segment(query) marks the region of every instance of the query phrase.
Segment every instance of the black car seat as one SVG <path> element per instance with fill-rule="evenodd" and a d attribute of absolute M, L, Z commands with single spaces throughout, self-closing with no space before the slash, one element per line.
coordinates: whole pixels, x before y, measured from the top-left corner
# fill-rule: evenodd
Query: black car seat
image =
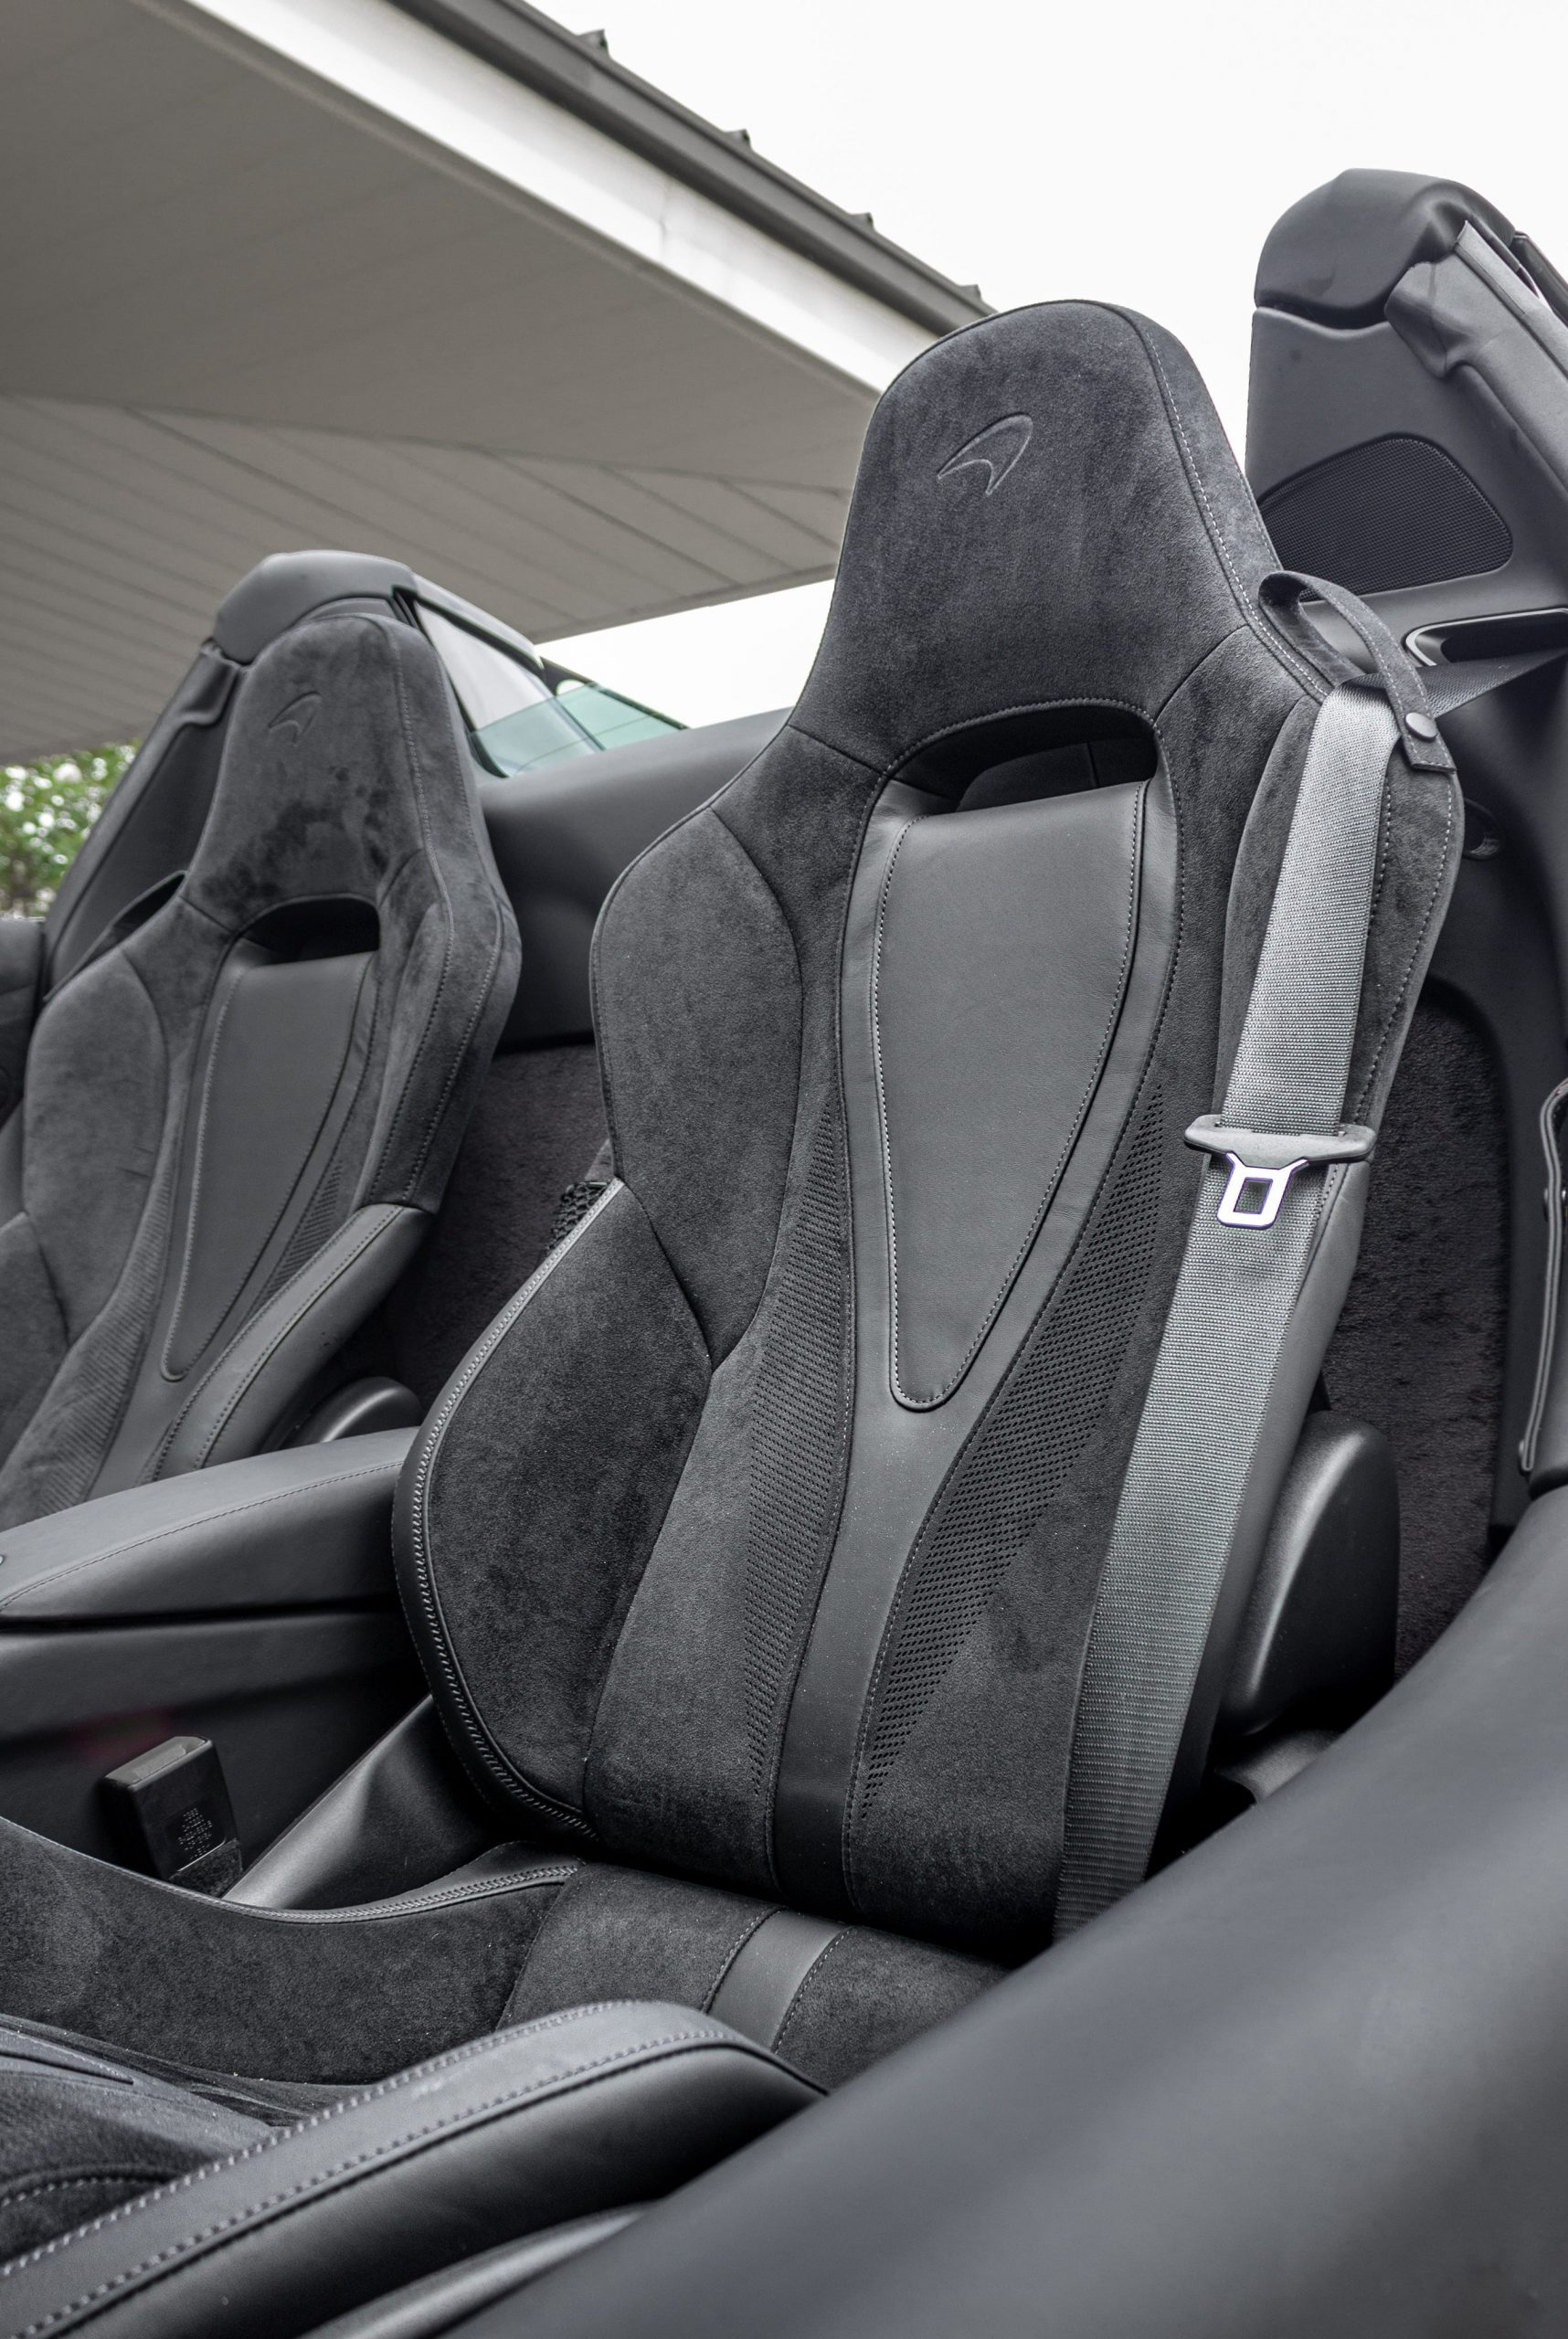
<path fill-rule="evenodd" d="M 22 1099 L 27 1046 L 39 1007 L 97 950 L 107 929 L 142 908 L 187 866 L 203 831 L 244 674 L 286 631 L 330 609 L 380 616 L 427 635 L 441 658 L 458 701 L 491 845 L 517 926 L 527 980 L 518 986 L 431 1234 L 368 1337 L 357 1338 L 309 1434 L 415 1422 L 486 1323 L 543 1256 L 566 1190 L 596 1191 L 590 1168 L 604 1138 L 602 1103 L 591 1038 L 589 957 L 594 917 L 614 881 L 637 852 L 736 773 L 777 728 L 782 714 L 740 718 L 500 777 L 474 726 L 517 693 L 525 705 L 562 673 L 503 623 L 395 560 L 362 553 L 318 548 L 269 556 L 227 593 L 197 652 L 78 852 L 43 920 L 0 916 L 0 1158 L 5 1154 L 5 1124 Z"/>
<path fill-rule="evenodd" d="M 661 2191 L 948 2016 L 1130 1881 L 1212 1723 L 1354 1249 L 1372 1139 L 1455 866 L 1457 803 L 1445 753 L 1395 651 L 1369 687 L 1292 617 L 1257 515 L 1185 353 L 1129 312 L 1070 303 L 1003 315 L 938 343 L 894 384 L 871 424 L 823 648 L 789 724 L 746 772 L 633 864 L 600 918 L 595 978 L 615 1178 L 470 1353 L 409 1455 L 395 1529 L 406 1605 L 451 1745 L 511 1847 L 379 1905 L 286 1911 L 199 1899 L 0 1826 L 0 2231 L 19 2253 L 0 2276 L 5 2330 L 289 2333 L 462 2253 Z"/>
<path fill-rule="evenodd" d="M 323 550 L 270 555 L 238 581 L 218 605 L 209 631 L 68 868 L 42 921 L 0 921 L 0 1122 L 22 1094 L 26 1042 L 35 1011 L 100 948 L 106 932 L 185 870 L 196 848 L 212 802 L 239 686 L 249 668 L 289 628 L 333 604 L 414 622 L 413 603 L 420 593 L 450 606 L 450 598 L 402 564 L 370 555 Z"/>
<path fill-rule="evenodd" d="M 412 627 L 370 609 L 323 612 L 281 634 L 244 672 L 227 719 L 216 788 L 187 859 L 118 908 L 79 956 L 71 911 L 108 865 L 101 852 L 68 903 L 52 984 L 31 1037 L 23 1101 L 0 1130 L 0 1525 L 37 1518 L 92 1495 L 247 1454 L 285 1431 L 349 1336 L 389 1290 L 428 1227 L 516 981 L 516 934 L 485 837 L 452 693 L 434 651 Z"/>

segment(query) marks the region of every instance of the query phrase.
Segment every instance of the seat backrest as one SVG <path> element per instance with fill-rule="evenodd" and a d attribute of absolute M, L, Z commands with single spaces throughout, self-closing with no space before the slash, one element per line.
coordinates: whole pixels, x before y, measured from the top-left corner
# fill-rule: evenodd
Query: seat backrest
<path fill-rule="evenodd" d="M 449 1729 L 477 1779 L 525 1821 L 613 1855 L 1000 1951 L 1038 1942 L 1054 1909 L 1075 1701 L 1105 1554 L 1202 1172 L 1181 1133 L 1223 1096 L 1324 677 L 1258 609 L 1273 553 L 1200 382 L 1178 344 L 1130 312 L 1068 303 L 1002 315 L 938 344 L 888 390 L 870 427 L 822 649 L 793 716 L 748 769 L 631 866 L 600 917 L 595 1000 L 617 1180 L 488 1332 L 438 1403 L 400 1487 L 397 1542 L 406 1598 Z M 1452 866 L 1453 790 L 1395 756 L 1348 1113 L 1374 1121 Z"/>
<path fill-rule="evenodd" d="M 256 1449 L 283 1421 L 406 1264 L 433 1211 L 516 980 L 516 933 L 490 855 L 452 693 L 431 647 L 390 613 L 327 611 L 296 625 L 264 650 L 238 685 L 212 804 L 188 866 L 137 902 L 49 997 L 35 1030 L 0 1211 L 0 1524 L 38 1516 L 98 1493 Z"/>

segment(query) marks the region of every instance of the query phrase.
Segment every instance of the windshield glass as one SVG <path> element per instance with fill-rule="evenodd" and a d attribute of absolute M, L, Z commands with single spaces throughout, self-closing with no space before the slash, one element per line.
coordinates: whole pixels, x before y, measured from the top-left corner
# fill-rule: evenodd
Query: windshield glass
<path fill-rule="evenodd" d="M 667 735 L 684 726 L 599 685 L 573 680 L 562 683 L 559 702 L 600 747 L 609 748 Z"/>
<path fill-rule="evenodd" d="M 418 604 L 419 623 L 441 658 L 471 729 L 479 733 L 519 710 L 549 699 L 549 686 L 541 673 L 424 602 Z"/>
<path fill-rule="evenodd" d="M 574 723 L 556 700 L 548 698 L 475 731 L 473 736 L 483 755 L 498 773 L 509 777 L 597 752 L 597 743 Z"/>
<path fill-rule="evenodd" d="M 498 776 L 513 777 L 608 748 L 665 735 L 683 726 L 603 687 L 571 676 L 563 681 L 559 696 L 553 696 L 546 676 L 518 657 L 421 599 L 418 604 L 418 621 L 442 660 L 480 758 Z"/>

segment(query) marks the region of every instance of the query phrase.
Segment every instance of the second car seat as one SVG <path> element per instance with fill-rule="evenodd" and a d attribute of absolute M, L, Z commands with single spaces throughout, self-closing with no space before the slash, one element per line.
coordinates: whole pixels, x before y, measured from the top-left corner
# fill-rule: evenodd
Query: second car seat
<path fill-rule="evenodd" d="M 342 1344 L 387 1293 L 427 1229 L 516 982 L 516 929 L 494 870 L 451 691 L 431 646 L 387 612 L 328 610 L 292 628 L 263 651 L 238 685 L 212 803 L 189 862 L 127 908 L 47 1000 L 31 1038 L 23 1102 L 0 1130 L 0 1525 L 34 1519 L 101 1493 L 252 1452 L 285 1428 Z"/>

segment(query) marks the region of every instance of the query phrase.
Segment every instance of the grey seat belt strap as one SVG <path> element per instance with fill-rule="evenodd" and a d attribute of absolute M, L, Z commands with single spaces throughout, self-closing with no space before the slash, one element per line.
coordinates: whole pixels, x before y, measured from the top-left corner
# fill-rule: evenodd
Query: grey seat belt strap
<path fill-rule="evenodd" d="M 1340 1125 L 1358 1019 L 1387 767 L 1400 728 L 1381 688 L 1341 682 L 1319 707 L 1223 1112 L 1192 1124 L 1188 1141 L 1211 1154 L 1119 1503 L 1093 1620 L 1071 1751 L 1056 1933 L 1072 1931 L 1137 1884 L 1146 1874 L 1225 1572 L 1247 1478 L 1286 1332 L 1311 1255 L 1331 1163 L 1366 1157 L 1373 1133 Z"/>

